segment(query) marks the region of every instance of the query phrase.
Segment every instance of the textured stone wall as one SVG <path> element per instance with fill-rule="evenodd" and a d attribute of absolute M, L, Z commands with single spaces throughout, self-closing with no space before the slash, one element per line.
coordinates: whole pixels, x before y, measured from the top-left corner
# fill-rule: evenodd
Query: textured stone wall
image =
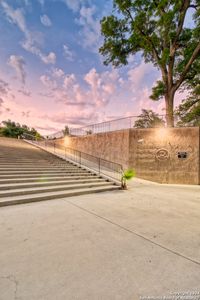
<path fill-rule="evenodd" d="M 129 165 L 137 170 L 137 176 L 146 179 L 158 182 L 165 183 L 199 184 L 199 170 L 200 166 L 199 155 L 199 128 L 171 128 L 169 129 L 146 129 L 130 130 L 130 142 Z M 180 158 L 177 156 L 184 155 L 185 151 L 187 156 L 186 158 Z"/>
<path fill-rule="evenodd" d="M 84 137 L 78 137 L 66 138 L 65 142 L 66 146 L 68 146 L 72 148 L 101 158 L 121 164 L 127 169 L 129 162 L 129 130 L 123 130 L 121 131 L 109 132 L 105 133 L 101 133 L 93 135 L 89 135 Z M 65 143 L 62 140 L 61 143 Z"/>
<path fill-rule="evenodd" d="M 131 167 L 136 169 L 137 177 L 153 181 L 164 183 L 200 184 L 200 154 L 199 150 L 200 136 L 200 129 L 197 127 L 193 128 L 180 128 L 158 129 L 132 129 L 91 135 L 84 137 L 72 137 L 65 140 L 60 140 L 59 142 L 74 149 L 108 160 L 122 164 L 124 168 Z M 178 158 L 178 153 L 184 156 L 185 151 L 186 153 L 186 158 Z"/>

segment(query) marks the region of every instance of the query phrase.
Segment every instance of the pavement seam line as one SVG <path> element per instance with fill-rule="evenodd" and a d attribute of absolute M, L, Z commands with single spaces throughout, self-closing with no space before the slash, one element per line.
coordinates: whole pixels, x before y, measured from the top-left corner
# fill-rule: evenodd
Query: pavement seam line
<path fill-rule="evenodd" d="M 164 246 L 151 240 L 144 236 L 123 226 L 108 219 L 97 214 L 74 203 L 68 200 L 64 200 L 67 202 L 73 206 L 74 206 L 88 213 L 109 223 L 121 229 L 139 237 L 148 242 L 172 254 L 176 255 L 193 263 L 199 266 L 200 266 L 200 262 L 186 256 L 182 254 Z"/>

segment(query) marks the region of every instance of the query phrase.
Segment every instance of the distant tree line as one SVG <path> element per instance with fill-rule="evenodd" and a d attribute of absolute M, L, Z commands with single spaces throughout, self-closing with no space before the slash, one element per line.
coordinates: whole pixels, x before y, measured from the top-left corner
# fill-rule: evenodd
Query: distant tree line
<path fill-rule="evenodd" d="M 3 121 L 1 126 L 0 127 L 0 136 L 7 137 L 16 138 L 20 137 L 24 134 L 28 134 L 33 136 L 36 138 L 42 138 L 42 137 L 38 131 L 37 133 L 37 130 L 33 128 L 30 128 L 26 125 L 20 125 L 20 124 L 10 120 L 6 120 L 8 121 Z"/>

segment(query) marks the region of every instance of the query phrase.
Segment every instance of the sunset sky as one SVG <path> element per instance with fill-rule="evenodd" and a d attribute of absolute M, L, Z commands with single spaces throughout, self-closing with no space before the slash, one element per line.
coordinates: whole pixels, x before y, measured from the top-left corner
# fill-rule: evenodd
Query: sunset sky
<path fill-rule="evenodd" d="M 151 64 L 145 65 L 139 54 L 131 58 L 128 66 L 117 69 L 103 65 L 103 59 L 97 51 L 102 43 L 102 38 L 100 34 L 100 26 L 99 22 L 102 17 L 111 13 L 112 9 L 112 1 L 104 0 L 0 0 L 0 122 L 9 119 L 34 127 L 44 134 L 52 133 L 63 129 L 65 125 L 76 127 L 131 115 L 138 115 L 142 108 L 151 109 L 163 114 L 164 101 L 154 102 L 148 98 L 151 93 L 151 87 L 161 75 Z"/>

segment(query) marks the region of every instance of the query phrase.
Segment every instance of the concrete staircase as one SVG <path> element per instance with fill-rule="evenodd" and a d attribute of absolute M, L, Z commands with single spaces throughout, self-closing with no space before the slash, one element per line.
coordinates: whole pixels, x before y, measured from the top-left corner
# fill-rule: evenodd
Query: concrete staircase
<path fill-rule="evenodd" d="M 113 183 L 105 180 L 92 173 L 69 162 L 63 160 L 55 156 L 29 144 L 21 140 L 10 139 L 6 138 L 0 138 L 0 206 L 4 206 L 18 204 L 48 200 L 99 192 L 109 191 L 119 189 L 119 187 Z"/>

